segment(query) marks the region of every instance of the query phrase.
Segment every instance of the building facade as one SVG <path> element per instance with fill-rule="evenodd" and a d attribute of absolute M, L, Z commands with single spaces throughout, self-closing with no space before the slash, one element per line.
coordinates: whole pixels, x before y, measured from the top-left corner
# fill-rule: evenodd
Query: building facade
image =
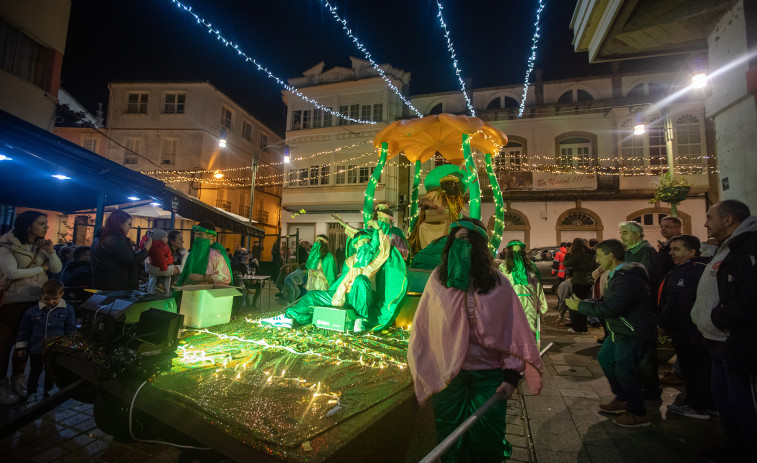
<path fill-rule="evenodd" d="M 281 186 L 270 181 L 281 174 L 281 158 L 284 148 L 281 138 L 228 97 L 207 82 L 114 82 L 109 84 L 110 96 L 106 128 L 108 135 L 105 156 L 114 161 L 162 180 L 169 185 L 206 203 L 238 216 L 240 221 L 250 221 L 265 229 L 267 235 L 263 243 L 241 243 L 240 235 L 221 236 L 220 242 L 233 250 L 238 244 L 255 248 L 263 260 L 270 260 L 270 250 L 279 232 Z M 251 188 L 251 173 L 254 169 L 258 175 L 254 192 Z M 251 198 L 253 206 L 250 212 Z"/>
<path fill-rule="evenodd" d="M 0 109 L 49 131 L 53 129 L 63 57 L 66 41 L 71 4 L 70 0 L 51 1 L 39 0 L 4 0 L 0 5 Z"/>
<path fill-rule="evenodd" d="M 644 226 L 650 243 L 660 238 L 659 220 L 670 212 L 669 204 L 650 204 L 658 176 L 668 169 L 670 151 L 676 174 L 686 179 L 691 188 L 688 198 L 677 207 L 685 230 L 705 238 L 704 220 L 708 203 L 718 190 L 712 185 L 717 178 L 710 128 L 705 119 L 704 93 L 691 92 L 661 112 L 657 103 L 666 96 L 677 71 L 665 70 L 652 72 L 618 74 L 548 82 L 534 81 L 527 94 L 524 117 L 517 118 L 523 87 L 516 85 L 471 90 L 476 116 L 507 133 L 509 144 L 492 161 L 506 204 L 504 245 L 511 239 L 522 239 L 529 247 L 548 246 L 578 237 L 602 239 L 618 237 L 617 223 L 637 218 Z M 283 194 L 282 232 L 292 234 L 299 230 L 299 238 L 310 241 L 315 234 L 329 234 L 336 246 L 341 244 L 340 228 L 329 215 L 334 210 L 353 226 L 362 226 L 363 192 L 379 154 L 369 141 L 387 124 L 408 114 L 397 104 L 382 110 L 380 124 L 356 124 L 334 117 L 327 119 L 313 106 L 292 97 L 285 99 L 288 106 L 288 140 L 295 160 L 286 170 Z M 366 120 L 376 115 L 375 104 L 390 104 L 393 94 L 363 61 L 352 58 L 352 69 L 336 68 L 323 72 L 322 65 L 289 82 L 308 96 L 347 115 Z M 389 161 L 379 184 L 375 199 L 388 201 L 396 209 L 395 220 L 401 228 L 406 225 L 413 171 L 402 155 Z M 460 91 L 412 96 L 411 103 L 424 114 L 466 114 L 465 101 Z M 475 154 L 483 196 L 482 219 L 492 227 L 495 207 L 481 152 Z M 432 159 L 423 164 L 424 175 L 445 160 Z M 646 125 L 644 134 L 633 134 L 640 120 Z M 670 121 L 672 140 L 666 140 L 666 120 Z"/>

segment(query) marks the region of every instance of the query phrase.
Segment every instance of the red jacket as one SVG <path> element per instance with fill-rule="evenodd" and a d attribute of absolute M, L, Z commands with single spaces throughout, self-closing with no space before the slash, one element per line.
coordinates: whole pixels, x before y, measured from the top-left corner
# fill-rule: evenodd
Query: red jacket
<path fill-rule="evenodd" d="M 154 240 L 148 255 L 150 265 L 160 268 L 161 271 L 166 271 L 168 266 L 174 263 L 172 254 L 169 245 L 159 240 Z"/>
<path fill-rule="evenodd" d="M 563 279 L 565 278 L 567 269 L 563 264 L 565 256 L 567 252 L 566 247 L 561 247 L 557 253 L 556 251 L 553 263 L 553 267 L 551 273 L 553 275 L 557 274 L 558 278 Z"/>

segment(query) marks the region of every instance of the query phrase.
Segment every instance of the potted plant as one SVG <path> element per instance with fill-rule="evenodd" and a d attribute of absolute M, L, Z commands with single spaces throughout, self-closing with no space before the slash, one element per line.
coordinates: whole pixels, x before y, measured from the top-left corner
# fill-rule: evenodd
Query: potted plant
<path fill-rule="evenodd" d="M 677 205 L 684 200 L 685 200 L 691 188 L 684 178 L 676 179 L 672 172 L 668 171 L 660 176 L 654 193 L 654 197 L 648 202 L 653 204 L 659 201 L 670 204 L 671 210 L 671 216 L 677 216 Z"/>

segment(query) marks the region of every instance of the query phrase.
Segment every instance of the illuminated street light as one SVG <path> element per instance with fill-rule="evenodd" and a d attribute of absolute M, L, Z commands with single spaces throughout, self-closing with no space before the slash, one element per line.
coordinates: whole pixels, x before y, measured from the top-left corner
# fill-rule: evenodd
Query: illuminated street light
<path fill-rule="evenodd" d="M 214 178 L 219 179 L 223 178 L 224 176 L 224 174 L 220 172 L 216 171 L 213 176 Z"/>
<path fill-rule="evenodd" d="M 691 76 L 692 83 L 691 86 L 696 89 L 701 89 L 707 85 L 708 76 L 706 72 L 701 72 Z"/>
<path fill-rule="evenodd" d="M 222 128 L 221 133 L 219 139 L 219 147 L 224 149 L 227 145 L 227 137 L 226 130 Z"/>
<path fill-rule="evenodd" d="M 641 123 L 639 124 L 635 124 L 634 127 L 634 135 L 643 135 L 645 132 L 645 124 Z"/>
<path fill-rule="evenodd" d="M 132 201 L 138 201 L 141 199 L 135 196 L 130 196 L 126 198 Z"/>
<path fill-rule="evenodd" d="M 56 174 L 51 176 L 53 177 L 62 180 L 67 180 L 71 178 L 69 177 L 64 175 Z"/>

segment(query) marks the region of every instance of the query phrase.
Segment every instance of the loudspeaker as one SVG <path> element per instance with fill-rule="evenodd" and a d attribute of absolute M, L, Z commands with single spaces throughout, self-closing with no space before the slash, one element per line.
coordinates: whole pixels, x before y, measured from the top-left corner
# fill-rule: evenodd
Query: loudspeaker
<path fill-rule="evenodd" d="M 177 348 L 179 332 L 183 325 L 184 315 L 164 311 L 156 309 L 150 309 L 141 313 L 135 336 L 139 340 L 156 345 L 165 344 L 170 346 L 172 351 Z"/>

